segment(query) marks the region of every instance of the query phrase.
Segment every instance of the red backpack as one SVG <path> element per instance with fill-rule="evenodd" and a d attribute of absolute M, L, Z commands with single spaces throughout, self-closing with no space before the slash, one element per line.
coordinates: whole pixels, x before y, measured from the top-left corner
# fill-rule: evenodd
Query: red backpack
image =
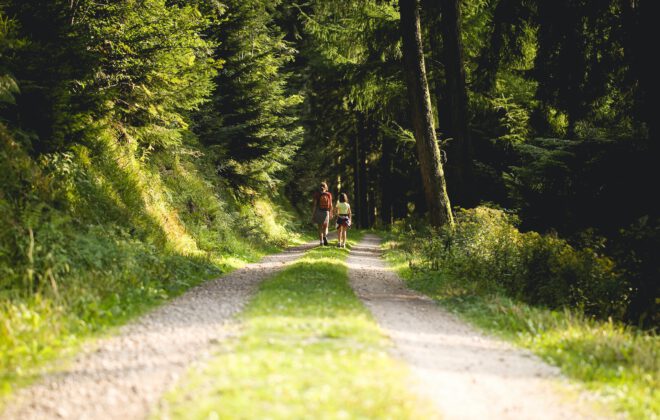
<path fill-rule="evenodd" d="M 320 194 L 319 199 L 319 208 L 323 210 L 329 210 L 332 206 L 332 200 L 331 196 L 328 192 L 324 192 Z"/>

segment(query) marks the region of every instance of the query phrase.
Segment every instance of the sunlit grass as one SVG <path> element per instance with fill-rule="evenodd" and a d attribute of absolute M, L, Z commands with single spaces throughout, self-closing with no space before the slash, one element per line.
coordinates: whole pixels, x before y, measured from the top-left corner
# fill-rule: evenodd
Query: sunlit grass
<path fill-rule="evenodd" d="M 305 419 L 310 418 L 362 418 L 369 419 L 388 418 L 405 419 L 434 417 L 428 406 L 411 395 L 407 388 L 407 370 L 387 354 L 389 344 L 368 312 L 355 296 L 347 283 L 347 268 L 343 261 L 347 251 L 329 247 L 315 249 L 289 268 L 264 283 L 241 317 L 241 335 L 221 347 L 211 363 L 194 372 L 168 396 L 162 410 L 155 417 L 167 416 L 190 419 L 233 418 Z"/>
<path fill-rule="evenodd" d="M 597 321 L 570 310 L 556 311 L 531 306 L 497 294 L 479 293 L 479 287 L 459 279 L 454 279 L 440 271 L 411 270 L 407 257 L 391 240 L 385 244 L 386 257 L 392 266 L 407 282 L 410 286 L 434 298 L 445 307 L 483 329 L 531 350 L 548 362 L 561 368 L 563 373 L 599 395 L 604 403 L 631 418 L 654 419 L 660 417 L 660 341 L 657 335 L 636 330 L 618 323 Z"/>
<path fill-rule="evenodd" d="M 113 133 L 105 131 L 93 146 L 74 146 L 68 155 L 53 160 L 49 171 L 64 201 L 57 210 L 37 201 L 30 207 L 0 214 L 0 226 L 5 226 L 0 238 L 0 407 L 11 392 L 61 365 L 81 344 L 122 324 L 195 285 L 258 260 L 265 255 L 311 239 L 311 235 L 299 234 L 294 220 L 276 204 L 261 199 L 256 212 L 252 203 L 236 199 L 217 177 L 213 165 L 201 157 L 168 153 L 153 153 L 148 160 L 141 159 L 134 143 L 119 148 Z M 36 181 L 47 183 L 52 181 L 41 176 L 37 163 L 19 149 L 12 150 L 12 161 L 20 161 L 35 174 Z M 283 226 L 274 232 L 273 220 L 281 221 Z M 268 226 L 262 226 L 261 215 L 268 215 Z"/>

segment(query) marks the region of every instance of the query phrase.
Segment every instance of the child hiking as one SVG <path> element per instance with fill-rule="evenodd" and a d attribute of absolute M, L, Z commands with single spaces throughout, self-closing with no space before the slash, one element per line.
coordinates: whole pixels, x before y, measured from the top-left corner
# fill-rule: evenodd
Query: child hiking
<path fill-rule="evenodd" d="M 321 246 L 328 245 L 327 236 L 330 217 L 333 208 L 332 201 L 332 195 L 328 190 L 327 183 L 322 182 L 318 191 L 315 192 L 313 197 L 312 222 L 318 225 L 318 229 L 320 244 Z"/>
<path fill-rule="evenodd" d="M 341 248 L 345 248 L 346 242 L 347 231 L 351 224 L 351 210 L 347 195 L 348 194 L 342 193 L 339 196 L 339 200 L 335 208 L 336 215 L 337 219 L 336 222 L 336 226 L 338 237 L 337 247 Z"/>

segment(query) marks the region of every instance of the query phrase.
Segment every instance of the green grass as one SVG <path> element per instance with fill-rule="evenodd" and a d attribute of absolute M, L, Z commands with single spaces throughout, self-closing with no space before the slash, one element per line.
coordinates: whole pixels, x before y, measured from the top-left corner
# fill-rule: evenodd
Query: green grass
<path fill-rule="evenodd" d="M 115 263 L 98 270 L 76 270 L 68 275 L 68 282 L 60 286 L 60 298 L 37 293 L 25 298 L 0 301 L 0 397 L 7 399 L 15 389 L 29 384 L 48 371 L 60 368 L 79 348 L 81 344 L 113 332 L 115 328 L 144 313 L 200 283 L 230 272 L 269 253 L 276 252 L 280 247 L 255 245 L 239 254 L 215 254 L 207 258 L 143 252 L 137 243 L 134 249 L 117 250 Z M 306 240 L 312 235 L 303 235 L 291 244 Z M 99 287 L 99 277 L 107 282 L 104 288 Z"/>
<path fill-rule="evenodd" d="M 354 294 L 347 282 L 347 268 L 343 261 L 348 251 L 330 247 L 314 249 L 296 263 L 263 284 L 240 318 L 242 334 L 221 347 L 211 362 L 191 374 L 177 389 L 170 393 L 159 416 L 190 419 L 223 418 L 267 418 L 272 419 L 337 418 L 429 418 L 434 416 L 425 404 L 411 395 L 406 388 L 407 370 L 388 355 L 388 342 L 368 312 Z"/>
<path fill-rule="evenodd" d="M 0 131 L 0 166 L 5 167 L 0 186 L 0 408 L 15 389 L 27 385 L 48 371 L 61 368 L 82 343 L 104 334 L 197 284 L 233 270 L 286 246 L 309 240 L 314 236 L 297 234 L 300 224 L 289 209 L 268 199 L 240 198 L 218 178 L 211 160 L 175 153 L 154 153 L 149 160 L 141 160 L 137 151 L 119 147 L 113 137 L 100 137 L 94 147 L 77 146 L 66 154 L 55 154 L 39 163 Z"/>
<path fill-rule="evenodd" d="M 497 294 L 475 292 L 476 288 L 461 279 L 454 279 L 440 271 L 431 271 L 411 269 L 406 255 L 398 248 L 395 240 L 384 243 L 387 259 L 393 267 L 407 282 L 409 286 L 430 296 L 451 311 L 484 330 L 531 350 L 548 362 L 561 368 L 563 373 L 599 395 L 607 406 L 632 418 L 653 419 L 660 417 L 660 342 L 656 334 L 645 333 L 617 323 L 597 321 L 570 310 L 554 311 L 525 304 Z"/>

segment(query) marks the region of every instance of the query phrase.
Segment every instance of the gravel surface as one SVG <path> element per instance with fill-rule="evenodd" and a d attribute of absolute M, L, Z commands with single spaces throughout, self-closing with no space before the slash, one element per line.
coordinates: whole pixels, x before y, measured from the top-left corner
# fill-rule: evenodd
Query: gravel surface
<path fill-rule="evenodd" d="M 158 403 L 163 393 L 176 383 L 178 377 L 185 372 L 191 363 L 205 360 L 217 342 L 231 335 L 235 327 L 231 322 L 261 282 L 298 258 L 309 248 L 317 246 L 315 242 L 266 257 L 261 262 L 248 265 L 216 280 L 206 282 L 120 329 L 116 335 L 89 344 L 69 366 L 56 373 L 50 374 L 34 385 L 17 392 L 0 417 L 4 419 L 38 420 L 55 418 L 70 419 L 144 419 Z"/>
<path fill-rule="evenodd" d="M 440 307 L 428 297 L 408 289 L 400 278 L 387 267 L 381 256 L 379 237 L 367 234 L 361 243 L 352 249 L 348 261 L 351 285 L 395 344 L 397 356 L 405 361 L 411 368 L 418 393 L 434 402 L 444 418 L 455 419 L 569 419 L 604 418 L 591 408 L 591 397 L 573 390 L 555 367 L 551 367 L 530 353 L 478 332 Z"/>

